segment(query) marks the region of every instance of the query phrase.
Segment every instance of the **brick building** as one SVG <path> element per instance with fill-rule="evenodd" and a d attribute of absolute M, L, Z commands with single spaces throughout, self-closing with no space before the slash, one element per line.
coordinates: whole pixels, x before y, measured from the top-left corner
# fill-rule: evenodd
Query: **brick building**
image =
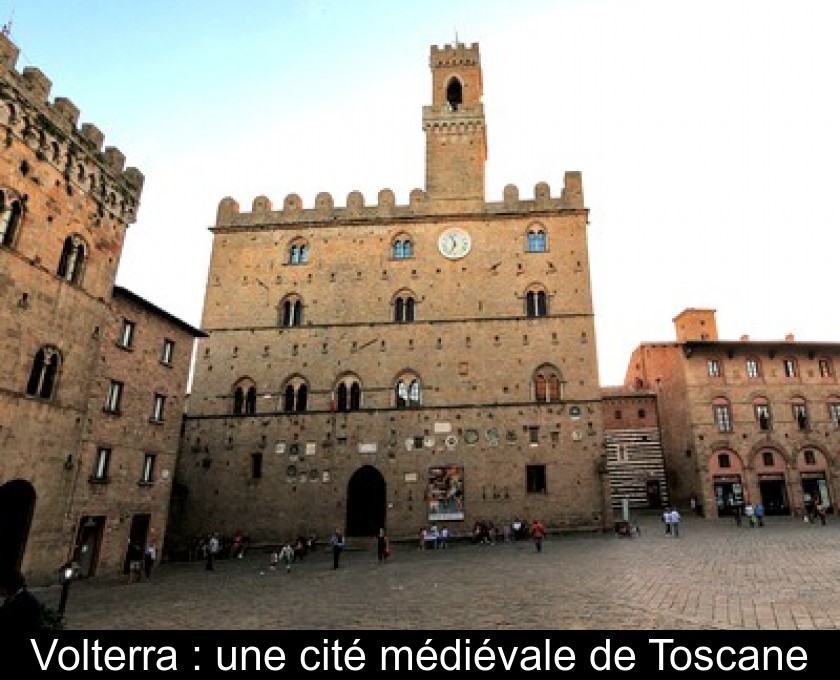
<path fill-rule="evenodd" d="M 103 134 L 90 122 L 78 127 L 79 109 L 66 97 L 48 101 L 52 83 L 34 66 L 15 71 L 19 49 L 4 35 L 0 35 L 0 121 L 5 139 L 0 160 L 0 331 L 4 360 L 0 366 L 0 518 L 0 568 L 20 567 L 31 582 L 54 582 L 59 566 L 74 555 L 82 515 L 99 517 L 96 550 L 106 564 L 121 565 L 130 524 L 121 521 L 138 513 L 154 513 L 161 531 L 165 525 L 163 493 L 139 488 L 135 494 L 87 487 L 88 477 L 94 469 L 96 441 L 130 441 L 131 432 L 105 434 L 100 376 L 112 375 L 111 353 L 105 339 L 114 335 L 114 319 L 126 305 L 138 304 L 130 294 L 111 298 L 127 226 L 134 223 L 144 182 L 140 171 L 124 167 L 124 156 L 116 147 L 103 147 Z M 161 377 L 160 388 L 165 395 L 182 395 L 192 352 L 177 323 L 165 332 L 182 345 L 174 356 L 171 377 Z M 176 452 L 177 428 L 149 443 L 151 454 L 167 449 L 170 459 Z M 130 463 L 139 478 L 143 460 Z M 147 362 L 141 353 L 132 354 L 134 362 Z M 143 413 L 148 420 L 149 405 L 143 404 Z"/>
<path fill-rule="evenodd" d="M 678 505 L 687 507 L 693 496 L 708 516 L 729 515 L 748 502 L 763 504 L 768 514 L 801 514 L 815 503 L 833 508 L 838 501 L 838 456 L 840 452 L 840 391 L 836 371 L 840 355 L 839 343 L 796 341 L 792 335 L 781 340 L 756 341 L 744 336 L 737 340 L 719 340 L 714 309 L 687 309 L 675 318 L 676 342 L 643 343 L 632 353 L 625 380 L 628 389 L 653 391 L 657 395 L 669 489 Z"/>
<path fill-rule="evenodd" d="M 372 206 L 355 190 L 339 208 L 329 193 L 319 193 L 309 209 L 296 194 L 287 195 L 278 210 L 265 195 L 255 198 L 248 213 L 229 197 L 219 203 L 202 322 L 206 336 L 199 343 L 173 502 L 172 527 L 184 539 L 213 530 L 228 534 L 240 529 L 255 539 L 273 540 L 305 531 L 323 537 L 339 525 L 351 536 L 371 536 L 384 524 L 392 535 L 414 536 L 423 525 L 448 523 L 455 534 L 469 532 L 476 521 L 508 522 L 514 517 L 541 517 L 550 527 L 599 529 L 612 523 L 602 456 L 603 431 L 587 243 L 587 218 L 580 172 L 567 172 L 560 196 L 552 196 L 547 183 L 536 184 L 533 198 L 522 199 L 516 186 L 508 185 L 500 202 L 484 200 L 487 142 L 478 44 L 431 47 L 432 102 L 421 111 L 426 143 L 425 188 L 412 190 L 408 205 L 397 205 L 392 190 L 383 188 Z"/>
<path fill-rule="evenodd" d="M 614 510 L 618 510 L 626 499 L 629 508 L 645 508 L 654 509 L 667 506 L 669 501 L 658 415 L 656 393 L 638 390 L 621 387 L 602 387 L 605 442 L 605 452 L 610 483 L 611 502 Z"/>

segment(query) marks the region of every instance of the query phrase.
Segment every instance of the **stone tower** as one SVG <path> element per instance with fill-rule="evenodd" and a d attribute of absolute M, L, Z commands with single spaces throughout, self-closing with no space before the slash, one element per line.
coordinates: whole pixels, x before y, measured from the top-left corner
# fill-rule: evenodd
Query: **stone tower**
<path fill-rule="evenodd" d="M 482 101 L 482 76 L 478 44 L 467 46 L 457 43 L 440 48 L 433 46 L 431 50 L 430 63 L 432 74 L 432 104 L 423 108 L 423 127 L 426 137 L 426 192 L 431 199 L 438 201 L 448 210 L 453 203 L 479 203 L 484 201 L 485 165 L 487 154 L 485 119 Z"/>

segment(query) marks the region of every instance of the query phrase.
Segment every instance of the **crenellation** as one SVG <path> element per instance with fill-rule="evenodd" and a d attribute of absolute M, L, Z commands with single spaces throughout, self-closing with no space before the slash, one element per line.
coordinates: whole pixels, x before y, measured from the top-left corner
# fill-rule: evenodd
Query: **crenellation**
<path fill-rule="evenodd" d="M 435 207 L 435 202 L 424 190 L 417 188 L 411 191 L 408 205 L 397 205 L 393 190 L 386 188 L 378 192 L 376 205 L 366 205 L 363 194 L 356 190 L 349 192 L 345 207 L 334 205 L 333 196 L 328 192 L 317 193 L 313 208 L 305 208 L 299 194 L 288 194 L 282 208 L 275 211 L 266 195 L 253 198 L 251 212 L 241 213 L 237 202 L 228 196 L 220 202 L 217 212 L 216 226 L 227 228 L 262 228 L 290 224 L 328 224 L 349 219 L 374 223 L 397 220 L 409 220 Z M 534 188 L 534 198 L 521 199 L 519 189 L 514 183 L 505 186 L 502 201 L 463 203 L 458 208 L 444 204 L 445 212 L 455 211 L 465 216 L 480 217 L 505 214 L 514 211 L 531 212 L 584 209 L 581 172 L 573 171 L 565 174 L 565 184 L 560 197 L 552 197 L 549 183 L 539 181 Z"/>
<path fill-rule="evenodd" d="M 124 170 L 125 156 L 115 147 L 107 147 L 103 153 L 104 135 L 96 125 L 87 122 L 78 129 L 79 109 L 66 97 L 57 97 L 52 103 L 48 100 L 52 87 L 51 81 L 35 66 L 26 66 L 20 74 L 14 70 L 19 50 L 5 35 L 0 35 L 0 121 L 6 125 L 7 145 L 14 136 L 20 138 L 33 153 L 38 162 L 47 163 L 64 176 L 65 181 L 88 193 L 106 209 L 126 223 L 134 222 L 144 179 L 143 175 L 135 167 Z M 36 171 L 33 177 L 41 177 L 40 171 Z"/>
<path fill-rule="evenodd" d="M 230 222 L 234 216 L 240 214 L 240 205 L 231 197 L 225 197 L 220 201 L 217 209 L 216 224 L 219 225 Z"/>
<path fill-rule="evenodd" d="M 284 203 L 284 210 L 292 214 L 299 212 L 302 208 L 302 202 L 300 196 L 296 194 L 290 194 L 285 197 Z"/>
<path fill-rule="evenodd" d="M 551 194 L 549 183 L 542 181 L 535 184 L 534 193 L 535 201 L 538 206 L 543 206 L 550 200 Z"/>
<path fill-rule="evenodd" d="M 320 192 L 316 197 L 315 206 L 316 212 L 320 215 L 328 215 L 334 211 L 334 201 L 332 195 L 328 192 Z"/>
<path fill-rule="evenodd" d="M 13 71 L 16 65 L 19 53 L 19 48 L 4 34 L 0 33 L 0 72 L 8 70 L 9 71 Z"/>
<path fill-rule="evenodd" d="M 396 205 L 395 194 L 391 189 L 386 188 L 379 191 L 378 196 L 378 204 L 380 214 L 392 214 Z"/>
<path fill-rule="evenodd" d="M 272 208 L 272 203 L 265 195 L 261 195 L 256 197 L 253 201 L 252 206 L 252 213 L 266 213 L 271 212 Z"/>
<path fill-rule="evenodd" d="M 102 148 L 104 141 L 104 135 L 98 128 L 98 127 L 91 123 L 84 123 L 81 128 L 80 131 L 81 136 L 92 144 L 95 150 L 100 151 Z"/>
<path fill-rule="evenodd" d="M 76 106 L 70 99 L 63 97 L 57 97 L 54 101 L 53 106 L 53 110 L 57 113 L 57 117 L 64 123 L 63 128 L 69 127 L 74 130 L 78 124 L 80 114 L 80 110 Z"/>
<path fill-rule="evenodd" d="M 517 186 L 513 184 L 508 184 L 504 187 L 503 196 L 503 201 L 506 208 L 515 208 L 519 201 L 519 190 Z"/>
<path fill-rule="evenodd" d="M 117 173 L 121 173 L 123 171 L 125 163 L 125 156 L 118 148 L 111 146 L 105 148 L 103 156 L 108 166 Z"/>
<path fill-rule="evenodd" d="M 575 209 L 584 209 L 584 200 L 582 182 L 582 173 L 579 171 L 566 171 L 564 178 L 564 187 L 561 193 L 561 202 L 564 207 Z"/>
<path fill-rule="evenodd" d="M 351 216 L 360 216 L 365 206 L 363 194 L 359 191 L 355 190 L 348 193 L 346 211 Z"/>
<path fill-rule="evenodd" d="M 466 45 L 457 41 L 455 44 L 449 44 L 441 46 L 431 46 L 430 62 L 432 66 L 474 66 L 480 64 L 479 47 L 479 43 L 473 43 Z"/>
<path fill-rule="evenodd" d="M 41 70 L 33 66 L 29 66 L 23 69 L 21 82 L 32 95 L 35 100 L 40 104 L 47 103 L 52 84 L 50 80 L 45 76 Z"/>

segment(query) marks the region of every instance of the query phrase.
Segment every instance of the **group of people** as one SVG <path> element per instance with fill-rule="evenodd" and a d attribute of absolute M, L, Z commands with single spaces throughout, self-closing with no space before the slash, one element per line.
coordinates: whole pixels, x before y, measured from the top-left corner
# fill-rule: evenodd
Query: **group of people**
<path fill-rule="evenodd" d="M 763 504 L 760 502 L 754 505 L 748 501 L 743 507 L 743 514 L 747 521 L 750 527 L 763 527 L 765 512 Z M 741 525 L 741 509 L 739 505 L 735 510 L 735 514 L 736 524 Z"/>
<path fill-rule="evenodd" d="M 682 517 L 676 507 L 666 507 L 662 515 L 662 521 L 665 527 L 665 534 L 677 538 L 679 537 L 679 528 Z"/>
<path fill-rule="evenodd" d="M 309 551 L 313 543 L 314 539 L 308 539 L 300 534 L 295 540 L 284 543 L 270 553 L 270 568 L 273 572 L 281 562 L 285 567 L 287 572 L 291 571 L 291 566 L 294 562 L 301 561 Z"/>
<path fill-rule="evenodd" d="M 439 529 L 437 525 L 435 523 L 429 527 L 422 527 L 420 534 L 420 550 L 446 548 L 450 540 L 450 532 L 449 528 L 445 526 Z"/>
<path fill-rule="evenodd" d="M 128 571 L 128 583 L 138 582 L 144 578 L 147 580 L 151 579 L 152 572 L 157 559 L 157 547 L 154 535 L 152 534 L 143 546 L 137 538 L 130 538 L 127 551 Z"/>

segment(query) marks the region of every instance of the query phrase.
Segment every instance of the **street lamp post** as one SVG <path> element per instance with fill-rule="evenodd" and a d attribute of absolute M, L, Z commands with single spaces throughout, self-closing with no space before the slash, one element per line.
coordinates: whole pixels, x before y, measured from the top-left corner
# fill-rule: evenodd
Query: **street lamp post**
<path fill-rule="evenodd" d="M 63 620 L 69 592 L 70 585 L 76 574 L 76 567 L 72 562 L 68 562 L 59 567 L 59 581 L 62 587 L 60 599 L 58 607 L 58 614 Z"/>

